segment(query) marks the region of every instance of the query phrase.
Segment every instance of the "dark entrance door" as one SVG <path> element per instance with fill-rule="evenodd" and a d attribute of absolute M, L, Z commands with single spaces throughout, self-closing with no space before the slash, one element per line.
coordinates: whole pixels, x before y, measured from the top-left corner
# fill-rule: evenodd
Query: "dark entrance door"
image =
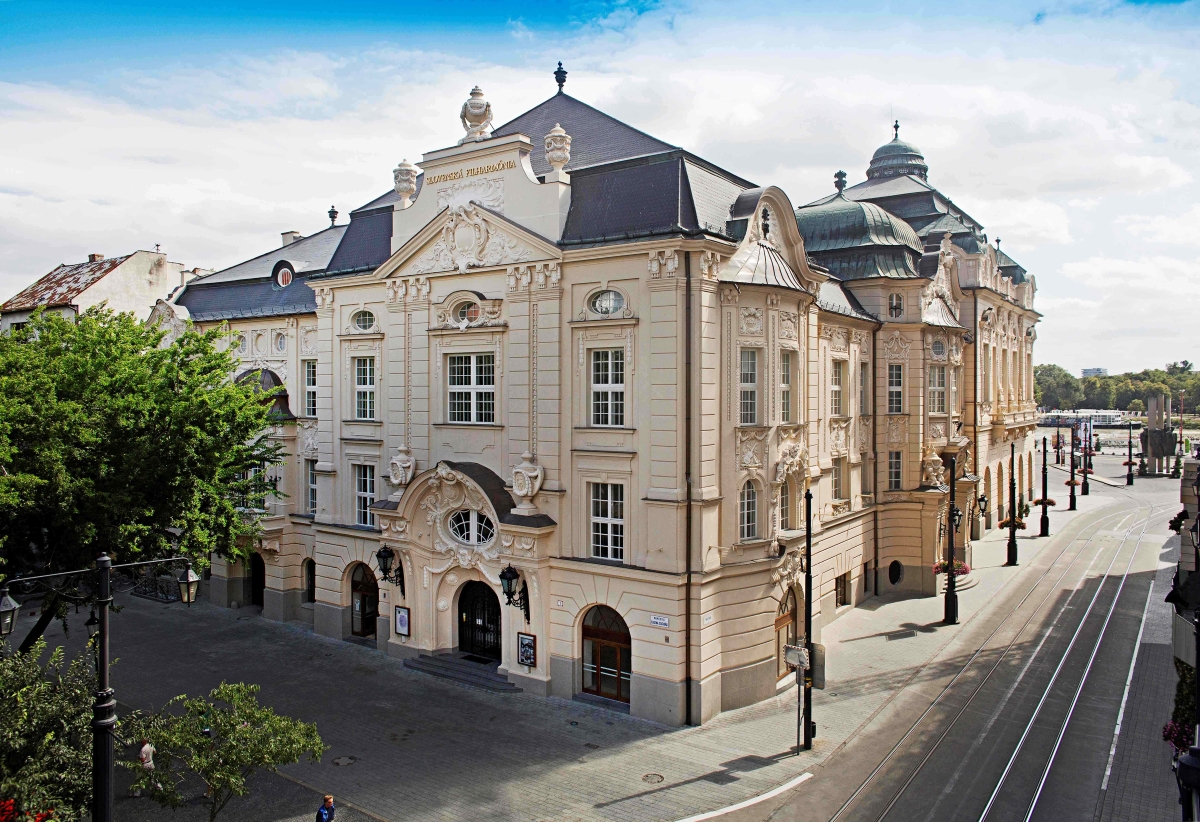
<path fill-rule="evenodd" d="M 497 660 L 501 658 L 500 640 L 501 628 L 501 614 L 498 598 L 488 585 L 480 582 L 472 581 L 465 584 L 459 599 L 459 650 L 466 653 Z"/>
<path fill-rule="evenodd" d="M 623 702 L 630 702 L 631 660 L 631 638 L 625 622 L 615 610 L 603 605 L 596 605 L 585 616 L 583 627 L 583 688 L 584 692 Z"/>
<path fill-rule="evenodd" d="M 373 636 L 376 632 L 376 620 L 378 616 L 378 587 L 373 573 L 367 566 L 360 563 L 354 569 L 351 580 L 352 604 L 352 633 L 357 636 Z"/>
<path fill-rule="evenodd" d="M 254 553 L 251 558 L 251 601 L 254 606 L 262 607 L 264 603 L 265 577 L 265 565 L 263 559 L 258 553 Z"/>

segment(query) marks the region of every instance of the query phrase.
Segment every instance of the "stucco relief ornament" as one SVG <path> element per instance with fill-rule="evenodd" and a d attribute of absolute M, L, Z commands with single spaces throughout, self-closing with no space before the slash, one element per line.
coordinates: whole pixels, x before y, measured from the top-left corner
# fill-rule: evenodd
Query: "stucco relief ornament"
<path fill-rule="evenodd" d="M 469 99 L 465 101 L 460 111 L 460 120 L 467 134 L 457 143 L 461 145 L 474 141 L 481 141 L 491 137 L 492 111 L 490 104 L 484 98 L 484 93 L 478 85 L 471 90 Z"/>
<path fill-rule="evenodd" d="M 807 449 L 796 442 L 790 442 L 779 451 L 779 458 L 776 464 L 775 484 L 782 484 L 791 475 L 805 471 L 807 467 L 808 459 Z"/>
<path fill-rule="evenodd" d="M 461 273 L 466 273 L 468 267 L 485 267 L 528 261 L 532 256 L 531 250 L 485 219 L 484 213 L 474 200 L 453 202 L 448 205 L 449 212 L 439 238 L 429 250 L 413 263 L 414 272 L 423 274 L 457 269 Z"/>
<path fill-rule="evenodd" d="M 572 138 L 557 122 L 555 126 L 545 137 L 544 142 L 546 160 L 555 172 L 561 172 L 564 166 L 570 162 L 570 151 Z"/>
<path fill-rule="evenodd" d="M 765 441 L 768 431 L 739 431 L 737 433 L 736 458 L 738 468 L 755 474 L 763 467 L 763 462 L 759 454 L 759 446 Z"/>
<path fill-rule="evenodd" d="M 400 197 L 400 208 L 408 208 L 412 198 L 417 192 L 416 182 L 419 170 L 405 159 L 394 169 L 394 189 Z"/>
<path fill-rule="evenodd" d="M 885 359 L 890 362 L 903 361 L 907 360 L 910 347 L 910 343 L 903 337 L 899 331 L 895 331 L 885 342 L 884 347 L 884 351 Z"/>
<path fill-rule="evenodd" d="M 491 519 L 490 504 L 480 490 L 463 475 L 440 462 L 436 469 L 436 474 L 429 484 L 429 493 L 419 506 L 426 511 L 426 522 L 432 526 L 434 550 L 448 557 L 448 563 L 441 568 L 431 569 L 435 573 L 441 573 L 454 564 L 464 568 L 477 568 L 481 561 L 495 561 L 500 554 L 495 536 L 483 544 L 466 544 L 457 539 L 450 531 L 448 521 L 452 513 L 464 508 L 486 513 Z"/>
<path fill-rule="evenodd" d="M 858 419 L 858 443 L 860 453 L 864 453 L 870 450 L 872 435 L 872 419 L 864 416 Z"/>
<path fill-rule="evenodd" d="M 796 585 L 803 576 L 803 561 L 799 551 L 794 551 L 786 554 L 782 561 L 772 572 L 772 582 L 781 585 L 785 592 Z"/>
<path fill-rule="evenodd" d="M 888 420 L 887 440 L 889 444 L 895 445 L 904 443 L 907 430 L 907 423 L 905 419 L 901 418 L 892 418 Z"/>
<path fill-rule="evenodd" d="M 846 451 L 848 447 L 848 433 L 850 420 L 839 420 L 835 419 L 829 421 L 830 448 L 832 452 L 838 453 L 842 453 Z"/>
<path fill-rule="evenodd" d="M 512 483 L 515 495 L 519 497 L 520 501 L 513 512 L 525 516 L 532 516 L 537 514 L 538 510 L 531 500 L 540 491 L 544 478 L 544 468 L 534 462 L 534 457 L 528 450 L 522 454 L 522 462 L 514 467 Z"/>
<path fill-rule="evenodd" d="M 922 462 L 922 473 L 921 484 L 925 486 L 940 486 L 944 484 L 945 474 L 942 460 L 930 444 L 926 449 Z"/>
<path fill-rule="evenodd" d="M 779 334 L 780 338 L 793 340 L 797 338 L 797 315 L 790 312 L 781 312 L 779 316 Z"/>
<path fill-rule="evenodd" d="M 316 457 L 318 450 L 318 428 L 316 420 L 304 419 L 299 422 L 301 445 L 301 452 L 305 458 L 312 459 Z"/>
<path fill-rule="evenodd" d="M 763 308 L 748 308 L 744 307 L 740 309 L 740 317 L 739 330 L 742 335 L 761 336 L 763 332 Z"/>
<path fill-rule="evenodd" d="M 410 448 L 406 445 L 399 445 L 395 455 L 390 459 L 389 478 L 391 484 L 398 488 L 405 488 L 411 480 L 415 467 L 415 461 L 411 454 Z"/>

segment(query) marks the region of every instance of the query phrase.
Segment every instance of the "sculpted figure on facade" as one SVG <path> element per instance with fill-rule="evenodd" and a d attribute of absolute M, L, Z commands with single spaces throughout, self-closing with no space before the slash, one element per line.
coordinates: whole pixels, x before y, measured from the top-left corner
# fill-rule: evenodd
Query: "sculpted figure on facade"
<path fill-rule="evenodd" d="M 776 465 L 775 484 L 781 484 L 794 474 L 806 472 L 808 460 L 808 452 L 800 443 L 793 441 L 785 444 L 781 447 Z"/>
<path fill-rule="evenodd" d="M 416 182 L 419 170 L 405 159 L 394 169 L 394 190 L 400 197 L 400 208 L 407 208 L 411 203 L 411 199 L 417 192 Z"/>
<path fill-rule="evenodd" d="M 943 462 L 934 448 L 928 444 L 922 460 L 922 474 L 921 485 L 933 487 L 943 485 L 945 480 Z"/>
<path fill-rule="evenodd" d="M 491 106 L 484 98 L 484 93 L 478 85 L 471 90 L 469 99 L 463 103 L 460 113 L 460 120 L 466 133 L 458 143 L 460 145 L 474 141 L 481 141 L 491 136 L 491 126 L 493 117 Z"/>

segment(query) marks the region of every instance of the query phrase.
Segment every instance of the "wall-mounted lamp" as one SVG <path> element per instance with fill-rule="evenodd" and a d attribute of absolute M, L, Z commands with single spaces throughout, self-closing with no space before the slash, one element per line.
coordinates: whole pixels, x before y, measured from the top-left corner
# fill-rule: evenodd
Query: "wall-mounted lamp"
<path fill-rule="evenodd" d="M 499 576 L 503 593 L 505 594 L 507 604 L 522 609 L 527 625 L 530 620 L 530 606 L 527 583 L 522 581 L 519 592 L 517 588 L 517 582 L 520 577 L 519 572 L 509 564 L 501 571 Z"/>

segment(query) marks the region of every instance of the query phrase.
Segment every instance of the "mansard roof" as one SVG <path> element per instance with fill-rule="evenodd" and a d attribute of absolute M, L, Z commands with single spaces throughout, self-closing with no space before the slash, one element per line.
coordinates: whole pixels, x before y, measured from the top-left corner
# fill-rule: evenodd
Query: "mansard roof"
<path fill-rule="evenodd" d="M 881 322 L 878 318 L 868 312 L 854 295 L 841 281 L 832 278 L 820 284 L 816 301 L 819 308 L 831 312 L 876 323 Z"/>
<path fill-rule="evenodd" d="M 799 230 L 804 238 L 806 252 L 841 280 L 853 280 L 880 277 L 903 279 L 918 277 L 917 263 L 923 248 L 922 241 L 907 223 L 872 203 L 853 201 L 840 192 L 815 204 L 796 209 L 795 216 Z"/>

